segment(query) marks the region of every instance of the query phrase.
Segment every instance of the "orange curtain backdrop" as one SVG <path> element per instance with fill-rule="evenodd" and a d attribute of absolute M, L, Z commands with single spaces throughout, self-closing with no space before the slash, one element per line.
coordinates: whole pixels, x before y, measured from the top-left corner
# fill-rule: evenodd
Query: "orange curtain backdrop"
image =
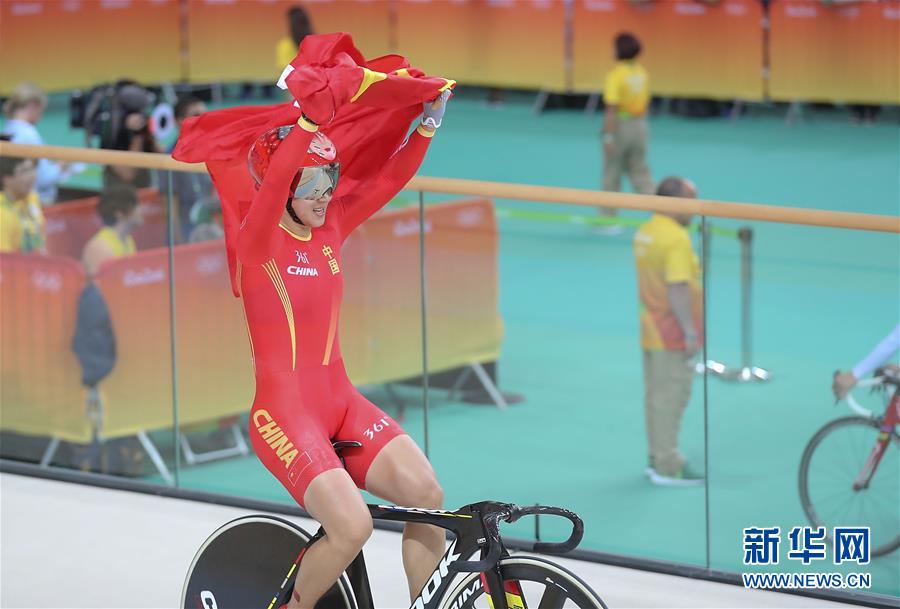
<path fill-rule="evenodd" d="M 863 103 L 900 103 L 900 2 L 892 0 L 828 8 L 813 0 L 774 0 L 771 7 L 770 55 L 771 59 L 770 96 L 777 100 L 837 101 Z"/>
<path fill-rule="evenodd" d="M 558 0 L 397 0 L 396 36 L 399 53 L 409 57 L 413 64 L 429 73 L 454 79 L 464 84 L 543 89 L 554 91 L 565 91 L 565 3 Z"/>
<path fill-rule="evenodd" d="M 8 94 L 21 81 L 32 81 L 48 91 L 85 87 L 126 77 L 147 83 L 179 81 L 179 0 L 1 0 L 0 5 L 0 94 Z"/>
<path fill-rule="evenodd" d="M 298 0 L 188 0 L 188 17 L 189 79 L 196 82 L 249 80 L 276 83 L 284 66 L 277 66 L 276 48 L 279 41 L 288 35 L 287 11 L 293 6 L 300 5 L 306 8 L 316 34 L 337 31 L 350 32 L 357 46 L 367 58 L 390 53 L 389 17 L 391 4 L 386 0 L 317 0 L 313 2 Z"/>
<path fill-rule="evenodd" d="M 651 92 L 656 95 L 755 100 L 763 99 L 763 78 L 762 69 L 763 51 L 762 8 L 760 0 L 722 0 L 718 5 L 707 5 L 694 0 L 660 0 L 643 4 L 635 4 L 626 0 L 574 0 L 573 33 L 573 88 L 577 91 L 597 91 L 602 89 L 606 74 L 614 64 L 613 42 L 617 33 L 629 30 L 642 41 L 643 50 L 640 60 L 649 72 Z"/>

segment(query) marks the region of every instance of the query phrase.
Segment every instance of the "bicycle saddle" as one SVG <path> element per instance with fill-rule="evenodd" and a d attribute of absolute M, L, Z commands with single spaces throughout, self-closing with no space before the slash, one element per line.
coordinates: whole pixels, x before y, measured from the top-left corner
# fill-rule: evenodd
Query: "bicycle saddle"
<path fill-rule="evenodd" d="M 342 452 L 344 449 L 361 447 L 362 443 L 355 441 L 336 441 L 332 440 L 332 445 L 335 453 L 341 462 L 344 467 L 346 467 L 346 465 Z"/>
<path fill-rule="evenodd" d="M 362 443 L 355 441 L 332 441 L 332 445 L 334 450 L 336 454 L 340 457 L 341 453 L 344 449 L 361 447 Z"/>

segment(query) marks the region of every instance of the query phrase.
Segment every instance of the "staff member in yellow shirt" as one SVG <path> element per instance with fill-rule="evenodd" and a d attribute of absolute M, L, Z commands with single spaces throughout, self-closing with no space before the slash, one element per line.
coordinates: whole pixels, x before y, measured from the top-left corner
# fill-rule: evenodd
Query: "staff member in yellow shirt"
<path fill-rule="evenodd" d="M 649 465 L 646 472 L 652 483 L 668 486 L 703 485 L 703 477 L 691 471 L 678 447 L 678 438 L 683 415 L 691 395 L 691 387 L 695 369 L 695 357 L 703 342 L 702 288 L 700 282 L 700 266 L 686 228 L 692 216 L 656 213 L 636 233 L 633 244 L 640 298 L 641 343 L 643 354 L 646 428 L 648 439 Z M 696 198 L 696 187 L 688 180 L 677 177 L 668 177 L 661 182 L 656 195 Z"/>
<path fill-rule="evenodd" d="M 38 195 L 34 188 L 37 176 L 37 166 L 35 161 L 30 159 L 4 156 L 0 158 L 0 178 L 2 189 L 0 193 L 0 251 L 5 252 L 35 253 L 46 254 L 45 221 Z"/>
<path fill-rule="evenodd" d="M 287 11 L 288 35 L 280 39 L 276 47 L 276 66 L 277 70 L 281 71 L 296 57 L 300 45 L 302 41 L 306 36 L 314 33 L 312 24 L 309 15 L 302 6 L 297 5 L 292 7 Z"/>
<path fill-rule="evenodd" d="M 633 189 L 640 194 L 652 194 L 654 185 L 650 170 L 646 161 L 648 130 L 646 114 L 650 97 L 648 73 L 636 60 L 641 51 L 640 41 L 631 33 L 621 33 L 616 37 L 614 46 L 617 61 L 614 68 L 607 74 L 603 94 L 605 106 L 605 116 L 602 131 L 603 153 L 603 173 L 602 184 L 603 190 L 616 192 L 620 191 L 622 174 L 627 173 Z M 603 215 L 616 216 L 616 209 L 603 208 Z M 621 227 L 613 225 L 606 232 L 615 233 L 621 232 Z"/>
<path fill-rule="evenodd" d="M 90 277 L 94 276 L 102 263 L 110 259 L 136 253 L 136 244 L 130 233 L 143 223 L 138 197 L 135 189 L 128 184 L 120 183 L 108 186 L 101 194 L 97 208 L 97 212 L 105 225 L 88 242 L 83 250 L 82 261 L 86 271 Z"/>

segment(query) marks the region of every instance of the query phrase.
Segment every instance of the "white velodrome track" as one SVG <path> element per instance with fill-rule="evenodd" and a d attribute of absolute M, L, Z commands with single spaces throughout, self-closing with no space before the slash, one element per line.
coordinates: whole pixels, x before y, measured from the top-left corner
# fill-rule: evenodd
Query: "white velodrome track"
<path fill-rule="evenodd" d="M 6 609 L 45 608 L 176 608 L 184 576 L 196 549 L 218 525 L 249 512 L 242 509 L 0 473 L 0 607 Z M 754 608 L 847 607 L 852 606 L 771 592 L 751 591 L 733 586 L 560 558 L 559 562 L 581 576 L 597 591 L 611 609 L 638 608 Z M 407 608 L 408 598 L 401 568 L 399 534 L 377 530 L 365 551 L 378 609 Z M 312 520 L 292 519 L 308 530 L 315 530 Z"/>

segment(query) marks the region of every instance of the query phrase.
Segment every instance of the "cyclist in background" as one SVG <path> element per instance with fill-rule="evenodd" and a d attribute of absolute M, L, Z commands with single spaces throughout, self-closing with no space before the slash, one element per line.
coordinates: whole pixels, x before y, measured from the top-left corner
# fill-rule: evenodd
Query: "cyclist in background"
<path fill-rule="evenodd" d="M 832 388 L 834 394 L 837 400 L 843 399 L 859 380 L 870 374 L 883 365 L 900 350 L 900 324 L 898 324 L 866 357 L 850 370 L 843 372 L 838 371 L 834 374 Z"/>

